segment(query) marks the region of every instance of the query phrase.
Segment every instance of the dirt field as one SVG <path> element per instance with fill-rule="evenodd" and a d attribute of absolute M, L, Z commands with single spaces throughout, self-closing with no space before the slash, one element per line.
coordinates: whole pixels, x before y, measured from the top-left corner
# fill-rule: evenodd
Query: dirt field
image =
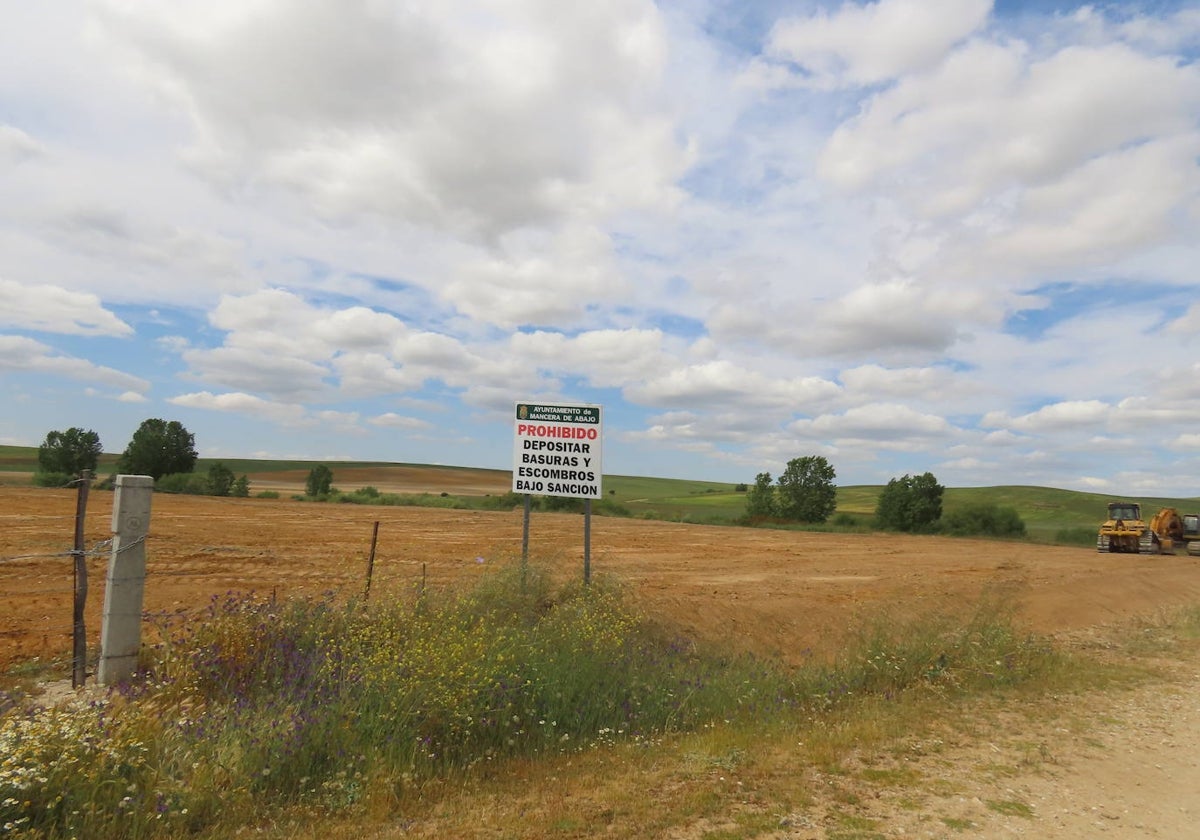
<path fill-rule="evenodd" d="M 989 592 L 1010 595 L 1029 629 L 1054 633 L 1094 627 L 1177 604 L 1200 602 L 1200 562 L 1196 558 L 1101 555 L 1092 550 L 925 537 L 795 533 L 595 517 L 592 522 L 592 574 L 613 575 L 628 583 L 649 615 L 678 626 L 685 634 L 795 661 L 830 651 L 859 618 L 883 610 L 899 615 L 963 610 Z M 333 590 L 358 594 L 363 588 L 373 522 L 381 522 L 372 597 L 383 597 L 419 587 L 468 582 L 520 557 L 521 511 L 495 513 L 155 495 L 148 545 L 146 610 L 192 610 L 231 590 L 289 595 Z M 23 487 L 0 487 L 0 668 L 30 657 L 65 659 L 70 652 L 72 563 L 74 492 Z M 583 517 L 569 514 L 535 514 L 530 535 L 531 561 L 562 578 L 582 575 Z M 89 559 L 88 632 L 92 655 L 98 642 L 107 554 Z M 112 493 L 92 493 L 86 531 L 88 547 L 110 537 Z"/>

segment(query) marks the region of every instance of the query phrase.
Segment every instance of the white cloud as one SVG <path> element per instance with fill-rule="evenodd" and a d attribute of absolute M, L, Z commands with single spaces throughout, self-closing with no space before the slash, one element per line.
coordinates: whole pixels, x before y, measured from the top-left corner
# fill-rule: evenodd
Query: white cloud
<path fill-rule="evenodd" d="M 286 399 L 312 398 L 323 391 L 330 372 L 328 368 L 301 358 L 290 357 L 265 350 L 234 347 L 221 347 L 213 349 L 195 349 L 185 351 L 181 356 L 189 366 L 194 377 L 224 388 L 235 388 L 259 392 Z"/>
<path fill-rule="evenodd" d="M 731 300 L 715 307 L 708 324 L 717 339 L 756 338 L 765 344 L 802 357 L 875 358 L 897 365 L 926 364 L 941 358 L 960 341 L 972 326 L 998 324 L 1004 314 L 1003 295 L 966 283 L 934 285 L 906 277 L 886 281 L 862 283 L 839 295 L 837 289 L 830 289 L 826 298 L 785 303 L 771 299 Z"/>
<path fill-rule="evenodd" d="M 841 391 L 835 383 L 818 377 L 775 379 L 723 360 L 719 360 L 675 368 L 641 382 L 629 384 L 625 389 L 625 397 L 640 404 L 667 407 L 719 407 L 738 405 L 750 410 L 803 411 L 824 405 Z"/>
<path fill-rule="evenodd" d="M 571 337 L 555 332 L 516 333 L 509 341 L 509 346 L 516 358 L 537 368 L 555 372 L 586 370 L 589 382 L 598 387 L 612 387 L 653 376 L 672 361 L 666 350 L 664 333 L 655 329 L 627 329 L 623 330 L 592 330 Z"/>
<path fill-rule="evenodd" d="M 68 334 L 99 336 L 127 336 L 133 333 L 133 328 L 102 306 L 99 296 L 89 293 L 75 292 L 52 285 L 26 285 L 0 278 L 0 327 Z"/>
<path fill-rule="evenodd" d="M 967 377 L 959 377 L 946 368 L 933 367 L 888 369 L 878 365 L 862 365 L 840 371 L 840 378 L 848 392 L 860 393 L 866 398 L 913 399 L 927 401 L 937 401 L 955 389 L 976 390 Z"/>
<path fill-rule="evenodd" d="M 96 5 L 102 36 L 137 77 L 185 110 L 195 130 L 190 159 L 211 178 L 230 187 L 245 184 L 280 187 L 302 196 L 320 215 L 340 219 L 370 213 L 463 234 L 491 236 L 549 220 L 563 211 L 601 215 L 626 206 L 666 206 L 675 200 L 674 179 L 688 163 L 657 90 L 668 50 L 659 13 L 652 2 L 559 6 L 551 16 L 539 2 L 519 2 L 482 9 L 470 2 L 418 2 L 396 7 L 374 4 L 308 4 L 301 8 L 281 0 L 255 3 L 181 3 L 171 0 L 128 9 L 111 2 Z"/>
<path fill-rule="evenodd" d="M 1028 188 L 1016 203 L 1010 230 L 998 234 L 987 247 L 988 258 L 1038 266 L 1105 264 L 1137 247 L 1168 240 L 1178 235 L 1173 217 L 1183 207 L 1200 197 L 1200 172 L 1194 164 L 1200 152 L 1200 132 L 1167 140 L 1149 142 L 1082 163 L 1079 167 L 1051 184 Z"/>
<path fill-rule="evenodd" d="M 1028 439 L 1024 436 L 1018 435 L 1008 429 L 1000 429 L 985 434 L 982 439 L 985 444 L 993 446 L 997 446 L 1008 447 L 1017 445 Z"/>
<path fill-rule="evenodd" d="M 371 418 L 367 421 L 373 425 L 388 428 L 393 428 L 411 431 L 422 431 L 434 428 L 432 424 L 422 419 L 409 416 L 400 415 L 392 412 L 388 412 Z"/>
<path fill-rule="evenodd" d="M 169 403 L 183 407 L 240 414 L 249 416 L 266 418 L 276 423 L 297 424 L 304 420 L 307 415 L 305 407 L 301 405 L 270 401 L 247 393 L 235 392 L 216 394 L 206 391 L 179 395 L 168 399 Z"/>
<path fill-rule="evenodd" d="M 85 359 L 57 353 L 54 349 L 38 341 L 20 336 L 0 335 L 0 372 L 47 374 L 117 388 L 127 389 L 141 393 L 149 390 L 150 384 L 146 380 L 109 367 L 95 364 Z"/>
<path fill-rule="evenodd" d="M 882 82 L 936 65 L 954 45 L 978 30 L 987 20 L 992 4 L 991 0 L 880 0 L 868 4 L 843 3 L 833 15 L 821 10 L 813 16 L 785 18 L 776 23 L 770 34 L 766 52 L 772 57 L 794 63 L 801 71 L 801 80 L 816 87 L 836 87 L 844 85 L 867 85 Z"/>
<path fill-rule="evenodd" d="M 872 440 L 882 445 L 908 445 L 915 438 L 943 438 L 954 433 L 953 427 L 942 417 L 917 411 L 903 404 L 881 403 L 852 408 L 840 415 L 823 414 L 812 419 L 800 419 L 789 425 L 789 429 L 801 437 L 815 437 L 852 440 Z"/>
<path fill-rule="evenodd" d="M 964 458 L 947 460 L 942 462 L 938 465 L 938 469 L 967 472 L 977 472 L 994 468 L 995 462 L 989 462 L 973 457 L 966 457 Z"/>
<path fill-rule="evenodd" d="M 0 123 L 0 163 L 17 164 L 38 157 L 44 153 L 43 146 L 28 134 L 13 126 Z"/>
<path fill-rule="evenodd" d="M 1171 333 L 1187 335 L 1194 334 L 1200 334 L 1200 303 L 1193 303 L 1183 315 L 1175 319 L 1168 324 L 1167 329 Z"/>
<path fill-rule="evenodd" d="M 917 205 L 935 214 L 970 208 L 986 196 L 1026 182 L 1047 182 L 1096 157 L 1150 137 L 1188 134 L 1195 128 L 1192 116 L 1200 100 L 1200 75 L 1193 66 L 1181 66 L 1171 58 L 1142 55 L 1124 46 L 1068 47 L 1046 58 L 1031 61 L 1023 43 L 997 44 L 978 40 L 957 51 L 935 73 L 907 78 L 903 83 L 870 99 L 864 112 L 835 130 L 821 158 L 821 173 L 840 185 L 857 189 L 893 176 L 919 186 L 925 194 Z"/>
<path fill-rule="evenodd" d="M 631 288 L 615 268 L 609 237 L 596 228 L 571 225 L 551 236 L 511 235 L 500 240 L 500 253 L 479 257 L 458 267 L 453 278 L 440 291 L 441 297 L 465 315 L 478 321 L 509 329 L 525 325 L 569 325 L 582 321 L 589 308 L 604 302 L 621 300 L 629 294 Z"/>
<path fill-rule="evenodd" d="M 1195 362 L 1181 367 L 1173 364 L 1158 371 L 1157 376 L 1162 396 L 1170 401 L 1189 400 L 1200 400 L 1200 362 Z"/>
<path fill-rule="evenodd" d="M 1016 417 L 1010 417 L 1000 412 L 990 412 L 981 419 L 980 425 L 985 428 L 1008 428 L 1020 431 L 1037 432 L 1053 430 L 1089 428 L 1104 424 L 1112 417 L 1113 407 L 1105 402 L 1097 400 L 1082 400 L 1059 402 L 1045 406 L 1031 413 Z"/>

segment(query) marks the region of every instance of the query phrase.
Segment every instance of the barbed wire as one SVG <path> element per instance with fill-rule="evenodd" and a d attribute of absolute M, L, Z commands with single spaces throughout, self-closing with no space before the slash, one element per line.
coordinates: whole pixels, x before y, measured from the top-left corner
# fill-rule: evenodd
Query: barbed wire
<path fill-rule="evenodd" d="M 37 553 L 4 557 L 0 557 L 0 563 L 27 560 L 31 559 L 54 558 L 71 556 L 74 552 L 69 550 L 60 552 L 50 553 Z"/>
<path fill-rule="evenodd" d="M 36 553 L 4 557 L 0 557 L 0 563 L 24 560 L 80 556 L 89 557 L 97 557 L 112 553 L 109 551 L 115 539 L 110 537 L 94 544 L 92 548 L 80 550 L 72 549 L 58 552 Z M 118 549 L 118 553 L 123 553 L 146 541 L 147 536 L 143 535 L 123 545 Z"/>
<path fill-rule="evenodd" d="M 0 592 L 0 599 L 14 600 L 34 595 L 56 594 L 61 593 L 67 595 L 72 594 L 72 588 L 68 587 L 47 588 L 34 590 L 23 590 L 15 592 Z"/>

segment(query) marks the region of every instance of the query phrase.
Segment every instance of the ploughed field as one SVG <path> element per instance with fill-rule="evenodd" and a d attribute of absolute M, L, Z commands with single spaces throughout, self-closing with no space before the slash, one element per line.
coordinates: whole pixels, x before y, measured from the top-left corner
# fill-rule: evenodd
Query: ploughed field
<path fill-rule="evenodd" d="M 594 576 L 612 576 L 625 583 L 648 615 L 694 638 L 792 661 L 832 652 L 847 632 L 881 611 L 896 616 L 964 611 L 985 597 L 1005 598 L 1029 630 L 1056 633 L 1081 630 L 1180 604 L 1200 603 L 1200 561 L 1196 557 L 1109 555 L 1082 548 L 903 535 L 794 532 L 593 517 L 590 567 Z M 251 499 L 156 495 L 147 544 L 146 610 L 150 612 L 198 611 L 225 593 L 250 591 L 283 597 L 333 592 L 345 597 L 362 594 L 374 521 L 380 522 L 371 598 L 408 597 L 419 588 L 470 584 L 500 566 L 519 562 L 522 536 L 522 511 L 482 512 Z M 0 669 L 33 657 L 67 660 L 71 649 L 72 579 L 74 491 L 0 486 Z M 583 518 L 579 514 L 534 513 L 530 531 L 530 562 L 562 580 L 583 575 Z M 97 649 L 108 555 L 102 551 L 88 558 L 89 586 L 86 615 L 90 655 Z M 91 493 L 85 531 L 88 548 L 110 537 L 112 492 Z M 503 485 L 478 492 L 504 492 Z"/>

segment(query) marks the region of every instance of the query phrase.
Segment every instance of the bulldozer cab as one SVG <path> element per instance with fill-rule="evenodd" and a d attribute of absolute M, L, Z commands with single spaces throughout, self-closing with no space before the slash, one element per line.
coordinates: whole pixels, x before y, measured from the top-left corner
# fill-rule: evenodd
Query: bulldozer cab
<path fill-rule="evenodd" d="M 1196 514 L 1184 514 L 1182 517 L 1183 527 L 1183 531 L 1185 539 L 1200 539 L 1200 515 Z"/>
<path fill-rule="evenodd" d="M 1128 521 L 1141 519 L 1140 510 L 1140 505 L 1135 503 L 1120 502 L 1108 504 L 1108 518 L 1111 520 L 1121 520 Z"/>

